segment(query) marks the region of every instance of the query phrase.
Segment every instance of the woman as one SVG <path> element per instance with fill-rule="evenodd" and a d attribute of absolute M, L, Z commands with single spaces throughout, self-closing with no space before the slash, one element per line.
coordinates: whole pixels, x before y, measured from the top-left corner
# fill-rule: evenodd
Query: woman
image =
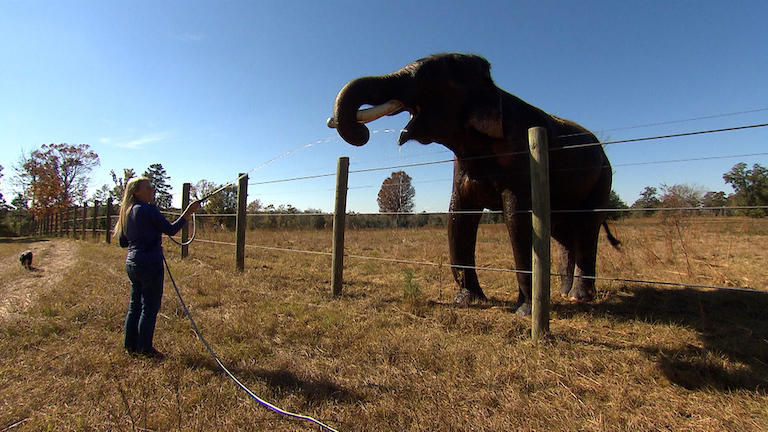
<path fill-rule="evenodd" d="M 131 354 L 140 354 L 161 359 L 164 355 L 154 348 L 153 340 L 156 318 L 160 308 L 163 290 L 164 275 L 162 241 L 162 234 L 174 235 L 183 227 L 192 214 L 200 208 L 200 201 L 193 201 L 179 219 L 172 223 L 168 222 L 153 203 L 155 190 L 147 177 L 138 177 L 127 181 L 114 234 L 122 248 L 127 246 L 126 271 L 131 282 L 131 290 L 130 301 L 125 321 L 124 349 Z"/>

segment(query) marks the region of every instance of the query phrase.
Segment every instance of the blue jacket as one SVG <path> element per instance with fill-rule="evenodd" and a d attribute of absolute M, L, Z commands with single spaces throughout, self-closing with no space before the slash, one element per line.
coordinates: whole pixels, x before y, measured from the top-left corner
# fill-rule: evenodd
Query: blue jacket
<path fill-rule="evenodd" d="M 181 217 L 172 223 L 168 222 L 155 205 L 142 202 L 137 200 L 130 210 L 122 234 L 119 239 L 120 246 L 128 248 L 126 261 L 138 264 L 145 264 L 162 263 L 163 258 L 162 241 L 162 234 L 174 235 L 185 225 L 186 220 Z"/>

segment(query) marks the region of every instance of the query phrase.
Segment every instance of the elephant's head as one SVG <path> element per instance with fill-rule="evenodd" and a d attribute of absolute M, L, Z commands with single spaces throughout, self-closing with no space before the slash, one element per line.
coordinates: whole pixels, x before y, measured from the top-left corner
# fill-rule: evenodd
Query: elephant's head
<path fill-rule="evenodd" d="M 414 62 L 391 74 L 358 78 L 345 85 L 336 98 L 333 117 L 328 120 L 329 127 L 336 127 L 341 137 L 349 143 L 358 146 L 364 145 L 369 140 L 369 131 L 364 124 L 385 116 L 407 111 L 412 115 L 399 138 L 399 146 L 412 139 L 424 144 L 439 142 L 456 151 L 453 144 L 465 141 L 467 137 L 480 134 L 492 139 L 503 139 L 501 104 L 502 91 L 494 84 L 490 74 L 490 64 L 484 58 L 474 55 L 452 54 L 438 54 Z M 359 110 L 365 104 L 373 105 L 372 108 Z"/>

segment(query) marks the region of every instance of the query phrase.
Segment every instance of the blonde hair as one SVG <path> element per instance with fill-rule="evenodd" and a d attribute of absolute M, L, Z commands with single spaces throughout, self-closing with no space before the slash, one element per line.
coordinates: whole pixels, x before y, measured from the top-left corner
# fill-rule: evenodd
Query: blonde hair
<path fill-rule="evenodd" d="M 125 229 L 125 224 L 127 220 L 129 212 L 136 201 L 134 194 L 142 182 L 150 182 L 150 179 L 146 177 L 133 177 L 126 183 L 124 193 L 121 201 L 118 219 L 113 236 L 119 239 Z"/>

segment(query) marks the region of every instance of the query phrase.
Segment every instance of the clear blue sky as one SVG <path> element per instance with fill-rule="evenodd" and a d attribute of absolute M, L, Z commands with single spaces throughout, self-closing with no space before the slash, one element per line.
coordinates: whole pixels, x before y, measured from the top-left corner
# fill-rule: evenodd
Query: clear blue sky
<path fill-rule="evenodd" d="M 109 169 L 133 168 L 141 174 L 151 163 L 162 163 L 172 180 L 177 203 L 181 183 L 206 179 L 223 184 L 285 152 L 317 142 L 250 173 L 251 182 L 334 172 L 338 156 L 350 156 L 351 170 L 451 158 L 443 147 L 410 142 L 398 150 L 395 133 L 377 133 L 365 147 L 354 149 L 324 125 L 338 90 L 352 78 L 391 72 L 416 59 L 437 52 L 472 52 L 489 59 L 498 86 L 549 112 L 579 122 L 605 139 L 619 139 L 768 122 L 768 110 L 742 115 L 635 129 L 611 129 L 768 107 L 768 2 L 650 1 L 641 2 L 499 1 L 257 1 L 0 1 L 0 164 L 5 167 L 1 188 L 9 201 L 12 194 L 11 176 L 21 154 L 48 142 L 87 143 L 100 155 L 102 165 L 92 173 L 92 190 L 110 182 Z M 614 188 L 629 205 L 647 185 L 695 183 L 709 190 L 731 191 L 721 178 L 736 162 L 768 164 L 768 156 L 631 166 L 625 164 L 674 159 L 768 152 L 768 127 L 754 130 L 606 147 L 615 169 Z M 251 186 L 249 199 L 332 211 L 334 178 Z M 414 180 L 416 211 L 446 211 L 450 192 L 451 164 L 405 169 Z M 350 175 L 349 211 L 377 212 L 376 193 L 388 171 Z M 401 129 L 408 120 L 404 114 L 370 124 L 375 130 Z"/>

